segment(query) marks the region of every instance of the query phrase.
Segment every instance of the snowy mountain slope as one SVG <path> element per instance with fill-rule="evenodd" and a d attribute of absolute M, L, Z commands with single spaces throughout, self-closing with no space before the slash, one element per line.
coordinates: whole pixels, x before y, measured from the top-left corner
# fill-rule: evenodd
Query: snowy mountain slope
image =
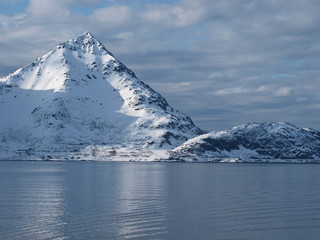
<path fill-rule="evenodd" d="M 167 102 L 163 97 L 137 78 L 134 73 L 118 60 L 97 40 L 88 32 L 60 44 L 48 53 L 11 74 L 0 79 L 0 157 L 10 157 L 14 158 L 18 155 L 22 158 L 26 155 L 35 157 L 46 152 L 62 152 L 67 153 L 81 151 L 89 146 L 112 146 L 112 149 L 119 146 L 135 149 L 168 149 L 178 146 L 188 139 L 200 135 L 203 131 L 196 127 L 190 118 L 169 106 Z"/>
<path fill-rule="evenodd" d="M 283 161 L 300 162 L 305 160 L 309 162 L 320 160 L 320 132 L 315 130 L 298 128 L 288 123 L 282 122 L 268 122 L 266 123 L 251 123 L 234 127 L 228 130 L 208 133 L 189 140 L 172 151 L 172 157 L 181 159 L 203 161 L 247 161 L 251 162 L 266 161 L 274 161 L 279 162 Z"/>

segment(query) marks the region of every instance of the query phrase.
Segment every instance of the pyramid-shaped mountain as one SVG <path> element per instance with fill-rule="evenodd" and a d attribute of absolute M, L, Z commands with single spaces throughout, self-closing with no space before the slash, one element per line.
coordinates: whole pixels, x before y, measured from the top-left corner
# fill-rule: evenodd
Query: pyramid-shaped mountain
<path fill-rule="evenodd" d="M 189 117 L 172 108 L 163 97 L 137 78 L 134 73 L 118 60 L 97 40 L 87 32 L 70 40 L 60 44 L 51 51 L 33 62 L 0 79 L 0 159 L 10 159 L 67 158 L 72 153 L 80 152 L 84 149 L 91 149 L 85 152 L 88 158 L 99 154 L 102 148 L 108 152 L 102 156 L 115 155 L 116 149 L 126 149 L 134 154 L 136 149 L 171 149 L 178 146 L 187 140 L 204 132 L 195 126 Z"/>

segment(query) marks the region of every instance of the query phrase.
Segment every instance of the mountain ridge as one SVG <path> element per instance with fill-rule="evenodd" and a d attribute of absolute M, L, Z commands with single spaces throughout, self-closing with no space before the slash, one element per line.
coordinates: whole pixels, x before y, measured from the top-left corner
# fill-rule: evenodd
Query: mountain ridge
<path fill-rule="evenodd" d="M 62 148 L 66 151 L 80 151 L 82 146 L 104 145 L 119 147 L 126 144 L 129 149 L 141 148 L 146 149 L 167 149 L 179 145 L 188 139 L 203 133 L 203 131 L 196 127 L 189 117 L 172 108 L 162 96 L 137 78 L 135 74 L 120 61 L 88 32 L 86 32 L 57 46 L 49 52 L 31 63 L 0 79 L 0 111 L 6 113 L 5 117 L 0 120 L 1 144 L 3 150 L 5 145 L 11 145 L 11 150 L 26 149 L 32 149 L 36 152 L 40 149 L 48 148 L 52 152 Z M 24 144 L 20 143 L 17 134 L 25 140 Z"/>
<path fill-rule="evenodd" d="M 192 161 L 199 159 L 203 161 L 214 161 L 218 162 L 225 161 L 256 162 L 316 162 L 320 160 L 320 132 L 316 130 L 308 128 L 299 128 L 287 122 L 266 122 L 262 123 L 249 123 L 233 127 L 227 130 L 207 133 L 189 140 L 172 151 L 172 156 L 182 159 L 186 159 Z"/>

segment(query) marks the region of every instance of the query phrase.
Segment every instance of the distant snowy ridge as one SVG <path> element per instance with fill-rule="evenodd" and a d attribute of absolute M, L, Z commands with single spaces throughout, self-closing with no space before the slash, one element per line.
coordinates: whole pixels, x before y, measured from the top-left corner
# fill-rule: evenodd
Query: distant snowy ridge
<path fill-rule="evenodd" d="M 267 122 L 265 123 L 250 123 L 234 127 L 228 130 L 208 133 L 189 140 L 180 146 L 174 149 L 171 153 L 171 158 L 189 161 L 203 161 L 226 162 L 320 162 L 320 132 L 312 129 L 304 128 L 298 128 L 286 122 Z"/>
<path fill-rule="evenodd" d="M 137 78 L 134 73 L 118 60 L 97 40 L 87 32 L 60 44 L 48 53 L 7 76 L 0 78 L 0 159 L 23 159 L 67 159 L 71 156 L 89 157 L 103 149 L 104 156 L 114 156 L 114 149 L 122 149 L 133 150 L 138 152 L 150 149 L 171 149 L 204 132 L 195 126 L 189 117 L 172 108 L 163 97 Z"/>

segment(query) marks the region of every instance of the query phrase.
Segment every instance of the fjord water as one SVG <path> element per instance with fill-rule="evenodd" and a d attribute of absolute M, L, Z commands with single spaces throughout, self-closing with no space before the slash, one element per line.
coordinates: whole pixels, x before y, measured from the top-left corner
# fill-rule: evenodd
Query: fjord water
<path fill-rule="evenodd" d="M 223 240 L 262 239 L 320 239 L 320 165 L 260 164 L 213 164 L 159 163 L 65 162 L 16 162 L 2 161 L 0 167 L 0 239 L 207 239 Z"/>

